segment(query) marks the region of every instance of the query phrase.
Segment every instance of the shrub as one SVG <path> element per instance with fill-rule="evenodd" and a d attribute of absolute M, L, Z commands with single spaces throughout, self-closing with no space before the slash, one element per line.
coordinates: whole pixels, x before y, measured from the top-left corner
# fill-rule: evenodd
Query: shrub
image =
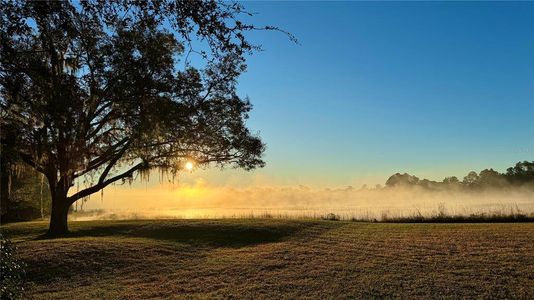
<path fill-rule="evenodd" d="M 0 232 L 0 299 L 21 299 L 24 289 L 23 287 L 25 274 L 24 269 L 24 264 L 17 259 L 15 255 L 16 249 L 15 245 L 8 239 L 4 238 Z"/>
<path fill-rule="evenodd" d="M 322 217 L 323 220 L 335 221 L 339 221 L 340 220 L 340 216 L 333 213 L 330 213 Z"/>

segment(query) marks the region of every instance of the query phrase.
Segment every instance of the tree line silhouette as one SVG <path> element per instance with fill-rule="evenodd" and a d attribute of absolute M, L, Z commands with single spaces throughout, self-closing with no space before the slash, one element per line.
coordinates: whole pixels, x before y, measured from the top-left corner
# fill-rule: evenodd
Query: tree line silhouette
<path fill-rule="evenodd" d="M 455 176 L 447 177 L 440 182 L 426 179 L 420 179 L 416 176 L 405 173 L 398 173 L 394 174 L 388 178 L 385 184 L 386 188 L 399 187 L 419 187 L 431 190 L 445 190 L 449 189 L 456 190 L 470 190 L 501 189 L 520 187 L 527 187 L 534 188 L 534 161 L 517 162 L 514 166 L 508 168 L 505 173 L 500 173 L 491 168 L 483 170 L 479 172 L 471 171 L 461 180 Z"/>

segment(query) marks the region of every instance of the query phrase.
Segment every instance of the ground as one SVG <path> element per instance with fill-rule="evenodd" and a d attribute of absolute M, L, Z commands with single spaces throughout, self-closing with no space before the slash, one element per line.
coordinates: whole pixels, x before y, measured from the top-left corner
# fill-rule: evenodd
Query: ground
<path fill-rule="evenodd" d="M 392 224 L 331 221 L 258 219 L 254 220 L 233 220 L 111 221 L 71 222 L 71 235 L 63 238 L 47 239 L 41 235 L 46 232 L 46 223 L 34 222 L 3 225 L 1 231 L 15 241 L 18 247 L 18 254 L 27 265 L 27 297 L 37 299 L 131 299 L 176 298 L 382 298 L 534 298 L 534 223 L 484 224 Z"/>

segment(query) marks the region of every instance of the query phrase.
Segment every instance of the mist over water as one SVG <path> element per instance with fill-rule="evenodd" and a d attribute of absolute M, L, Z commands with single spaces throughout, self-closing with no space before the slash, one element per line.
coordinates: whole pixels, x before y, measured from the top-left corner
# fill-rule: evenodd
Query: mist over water
<path fill-rule="evenodd" d="M 192 184 L 184 184 L 176 185 L 162 184 L 148 188 L 119 186 L 106 189 L 103 196 L 95 195 L 85 204 L 83 213 L 78 212 L 71 215 L 72 220 L 167 218 L 233 218 L 250 217 L 317 218 L 333 213 L 344 219 L 353 219 L 380 220 L 393 217 L 407 217 L 417 215 L 428 217 L 439 214 L 468 216 L 472 214 L 508 214 L 519 213 L 530 214 L 534 213 L 534 190 L 530 187 L 512 187 L 504 189 L 490 189 L 473 191 L 459 190 L 430 190 L 419 187 L 392 187 L 377 189 L 333 188 L 323 188 L 301 185 L 292 186 L 266 185 L 253 185 L 245 187 L 211 186 L 202 181 Z"/>

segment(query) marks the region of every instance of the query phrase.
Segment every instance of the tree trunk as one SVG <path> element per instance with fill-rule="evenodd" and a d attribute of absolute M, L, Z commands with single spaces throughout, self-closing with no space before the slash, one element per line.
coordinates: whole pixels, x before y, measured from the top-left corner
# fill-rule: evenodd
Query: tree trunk
<path fill-rule="evenodd" d="M 67 220 L 69 208 L 70 206 L 67 201 L 67 197 L 66 193 L 59 192 L 52 192 L 52 207 L 48 235 L 56 236 L 68 233 L 68 225 Z"/>

